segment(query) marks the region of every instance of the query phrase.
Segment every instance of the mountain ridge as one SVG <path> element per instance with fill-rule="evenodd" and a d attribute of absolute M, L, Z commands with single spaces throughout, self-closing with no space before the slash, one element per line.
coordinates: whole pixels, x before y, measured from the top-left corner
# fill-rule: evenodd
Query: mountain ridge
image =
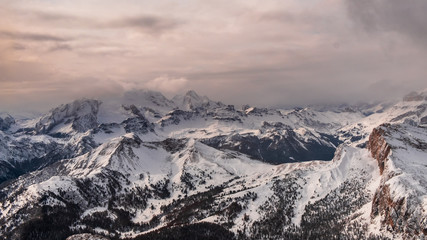
<path fill-rule="evenodd" d="M 86 98 L 62 105 L 37 119 L 17 120 L 6 130 L 0 132 L 0 177 L 2 181 L 0 192 L 0 234 L 6 239 L 63 239 L 79 233 L 89 233 L 109 238 L 143 238 L 148 231 L 160 238 L 168 232 L 211 228 L 238 239 L 314 239 L 318 237 L 355 239 L 422 238 L 426 235 L 427 201 L 424 157 L 427 151 L 427 133 L 424 120 L 427 115 L 426 92 L 412 93 L 394 105 L 381 104 L 351 109 L 347 107 L 330 110 L 306 107 L 288 110 L 250 107 L 240 109 L 201 97 L 193 91 L 171 100 L 155 92 L 131 92 L 120 101 L 102 102 Z M 50 220 L 60 218 L 55 224 Z M 214 225 L 198 225 L 206 222 Z"/>

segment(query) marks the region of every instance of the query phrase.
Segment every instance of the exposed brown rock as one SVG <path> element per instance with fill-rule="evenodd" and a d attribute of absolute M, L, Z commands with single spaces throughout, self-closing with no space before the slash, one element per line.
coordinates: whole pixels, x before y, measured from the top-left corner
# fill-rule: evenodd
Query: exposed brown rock
<path fill-rule="evenodd" d="M 388 144 L 384 138 L 385 132 L 384 127 L 387 125 L 383 125 L 379 127 L 374 129 L 370 135 L 368 145 L 368 149 L 370 150 L 372 157 L 376 159 L 378 163 L 378 165 L 380 169 L 380 174 L 382 175 L 384 170 L 385 164 L 386 161 L 391 149 L 390 145 Z"/>
<path fill-rule="evenodd" d="M 387 135 L 394 130 L 396 130 L 391 124 L 383 124 L 373 130 L 369 138 L 368 147 L 373 158 L 377 160 L 381 175 L 381 183 L 374 195 L 371 212 L 371 219 L 381 215 L 382 225 L 392 232 L 403 233 L 407 236 L 419 236 L 421 233 L 425 235 L 426 229 L 423 228 L 418 221 L 414 220 L 413 211 L 407 208 L 414 203 L 408 203 L 409 200 L 405 197 L 399 198 L 393 197 L 391 192 L 390 187 L 387 183 L 388 180 L 400 174 L 393 171 L 387 170 L 386 164 L 389 159 L 390 152 L 392 148 L 387 142 Z"/>
<path fill-rule="evenodd" d="M 372 219 L 373 218 L 379 215 L 383 215 L 383 220 L 382 224 L 389 226 L 394 231 L 399 232 L 403 232 L 403 226 L 402 222 L 406 222 L 408 219 L 408 215 L 406 212 L 406 199 L 402 198 L 394 202 L 390 194 L 390 190 L 388 185 L 381 185 L 377 191 L 374 196 L 371 214 Z M 417 228 L 415 233 L 418 234 Z M 408 231 L 408 229 L 405 230 Z"/>

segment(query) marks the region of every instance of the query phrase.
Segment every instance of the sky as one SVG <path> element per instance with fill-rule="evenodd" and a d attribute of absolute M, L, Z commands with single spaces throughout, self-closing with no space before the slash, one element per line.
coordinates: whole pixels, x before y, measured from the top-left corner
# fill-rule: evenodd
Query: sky
<path fill-rule="evenodd" d="M 298 106 L 307 104 L 370 101 L 401 97 L 411 91 L 427 88 L 427 0 L 419 0 L 206 0 L 202 1 L 190 0 L 171 1 L 120 0 L 0 0 L 0 111 L 10 111 L 16 109 L 47 109 L 72 100 L 84 97 L 101 99 L 119 95 L 134 89 L 148 89 L 162 92 L 169 97 L 183 93 L 190 89 L 216 100 L 232 104 L 247 104 L 259 106 Z"/>

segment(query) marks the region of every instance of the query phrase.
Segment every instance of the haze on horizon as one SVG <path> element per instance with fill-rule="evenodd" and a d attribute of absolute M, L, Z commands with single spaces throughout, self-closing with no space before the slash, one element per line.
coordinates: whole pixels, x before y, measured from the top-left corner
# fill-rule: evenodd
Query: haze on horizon
<path fill-rule="evenodd" d="M 107 98 L 134 89 L 148 89 L 162 92 L 168 97 L 193 89 L 202 95 L 227 103 L 263 106 L 274 105 L 300 105 L 314 103 L 335 103 L 386 99 L 400 97 L 411 91 L 427 88 L 427 0 L 276 0 L 196 1 L 192 0 L 172 1 L 57 0 L 53 1 L 34 0 L 24 1 L 0 0 L 0 13 L 2 17 L 0 24 L 0 111 L 18 109 L 45 109 L 81 97 Z"/>

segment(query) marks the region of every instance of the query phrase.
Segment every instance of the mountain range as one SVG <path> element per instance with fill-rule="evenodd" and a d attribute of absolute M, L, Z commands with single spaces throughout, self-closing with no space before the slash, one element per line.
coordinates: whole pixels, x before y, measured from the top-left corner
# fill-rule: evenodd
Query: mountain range
<path fill-rule="evenodd" d="M 211 100 L 192 91 L 169 99 L 158 92 L 141 90 L 127 92 L 120 97 L 108 100 L 84 99 L 61 105 L 42 115 L 31 118 L 15 118 L 13 113 L 0 113 L 0 239 L 292 239 L 424 239 L 427 234 L 427 90 L 410 93 L 400 101 L 351 105 L 325 106 L 315 105 L 303 108 L 278 109 L 247 106 L 238 107 Z"/>

